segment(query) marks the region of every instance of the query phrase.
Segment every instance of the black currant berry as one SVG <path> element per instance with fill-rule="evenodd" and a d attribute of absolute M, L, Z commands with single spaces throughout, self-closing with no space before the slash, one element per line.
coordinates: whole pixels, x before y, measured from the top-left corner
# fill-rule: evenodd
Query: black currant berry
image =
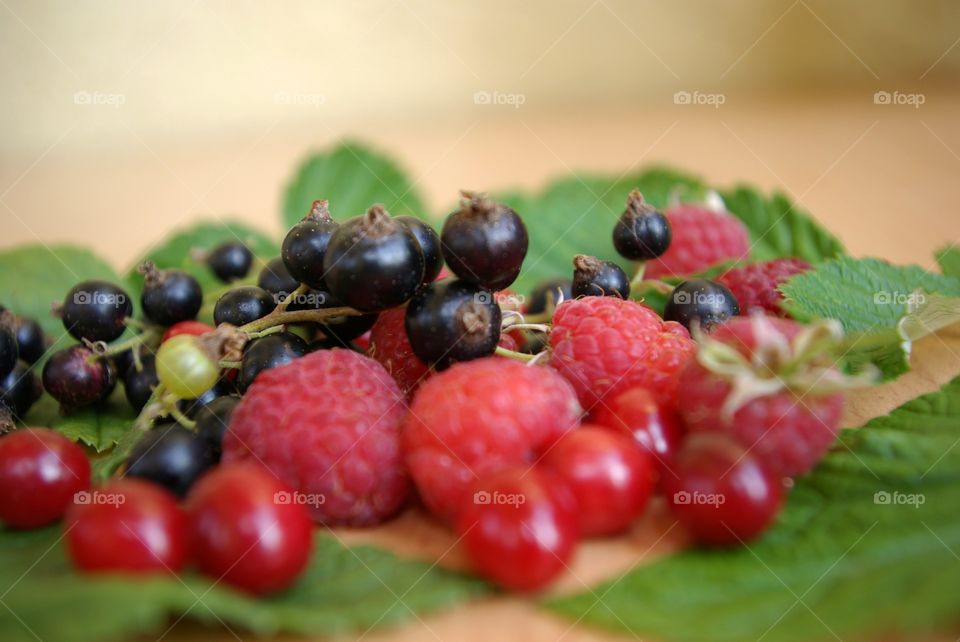
<path fill-rule="evenodd" d="M 691 331 L 695 320 L 704 332 L 711 332 L 715 327 L 724 323 L 732 317 L 738 315 L 740 310 L 739 305 L 733 294 L 722 284 L 703 279 L 691 279 L 678 285 L 667 300 L 663 316 L 664 320 L 676 321 Z"/>
<path fill-rule="evenodd" d="M 47 340 L 42 327 L 38 322 L 32 319 L 23 317 L 16 317 L 14 324 L 14 330 L 18 346 L 20 358 L 28 363 L 33 364 L 40 360 L 47 350 Z"/>
<path fill-rule="evenodd" d="M 439 235 L 429 224 L 413 216 L 397 216 L 396 219 L 406 225 L 414 235 L 424 256 L 425 268 L 422 282 L 425 284 L 434 281 L 439 274 L 443 267 L 444 263 Z"/>
<path fill-rule="evenodd" d="M 216 399 L 196 413 L 195 420 L 196 424 L 195 431 L 199 438 L 205 442 L 210 449 L 216 461 L 219 461 L 222 453 L 222 443 L 223 437 L 229 425 L 232 414 L 241 398 L 232 396 L 224 396 Z"/>
<path fill-rule="evenodd" d="M 615 263 L 584 255 L 577 255 L 574 259 L 574 273 L 571 290 L 573 297 L 578 298 L 584 296 L 614 296 L 624 299 L 629 298 L 630 288 L 630 282 L 625 272 Z"/>
<path fill-rule="evenodd" d="M 309 214 L 289 230 L 282 244 L 281 257 L 290 275 L 298 281 L 317 289 L 325 289 L 324 256 L 331 238 L 340 226 L 330 217 L 327 200 L 316 200 L 313 204 Z"/>
<path fill-rule="evenodd" d="M 491 292 L 473 284 L 458 280 L 444 280 L 425 285 L 411 300 L 407 307 L 405 318 L 405 326 L 412 349 L 418 358 L 439 370 L 444 369 L 456 362 L 465 361 L 493 354 L 499 342 L 501 326 L 501 310 Z"/>
<path fill-rule="evenodd" d="M 507 206 L 487 199 L 483 194 L 464 191 L 460 209 L 447 217 L 441 232 L 443 255 L 448 266 L 461 280 L 479 285 L 494 292 L 510 285 L 518 276 L 528 248 L 529 241 L 526 227 L 517 213 Z"/>
<path fill-rule="evenodd" d="M 526 338 L 520 348 L 520 352 L 528 354 L 538 354 L 549 348 L 549 335 L 543 332 L 531 331 L 526 333 Z"/>
<path fill-rule="evenodd" d="M 246 277 L 250 270 L 253 260 L 253 255 L 249 248 L 240 241 L 230 241 L 221 244 L 209 251 L 206 256 L 206 262 L 208 266 L 221 281 L 228 283 Z"/>
<path fill-rule="evenodd" d="M 416 237 L 406 225 L 394 218 L 380 205 L 373 205 L 365 215 L 351 219 L 340 226 L 331 238 L 324 259 L 326 289 L 345 305 L 364 312 L 377 312 L 400 305 L 410 299 L 421 284 L 424 273 L 424 256 Z"/>
<path fill-rule="evenodd" d="M 217 399 L 230 396 L 237 396 L 239 392 L 235 384 L 225 377 L 221 377 L 216 384 L 198 397 L 190 400 L 184 399 L 177 402 L 178 409 L 188 418 L 192 418 L 205 407 L 209 405 Z"/>
<path fill-rule="evenodd" d="M 15 332 L 10 328 L 5 325 L 0 325 L 0 377 L 5 377 L 14 369 L 19 357 L 19 350 Z"/>
<path fill-rule="evenodd" d="M 44 366 L 42 374 L 43 388 L 64 407 L 68 409 L 86 406 L 106 398 L 112 391 L 116 381 L 112 366 L 108 359 L 96 357 L 94 352 L 85 346 L 74 345 L 54 353 Z"/>
<path fill-rule="evenodd" d="M 204 472 L 216 463 L 216 458 L 207 443 L 192 431 L 173 423 L 164 423 L 155 427 L 141 437 L 134 446 L 127 461 L 125 476 L 145 479 L 164 487 L 180 497 L 184 497 L 191 486 Z"/>
<path fill-rule="evenodd" d="M 545 312 L 548 308 L 553 309 L 560 303 L 561 299 L 565 301 L 573 298 L 572 291 L 572 284 L 571 280 L 562 278 L 553 278 L 542 282 L 535 287 L 531 292 L 527 304 L 527 314 L 540 314 Z"/>
<path fill-rule="evenodd" d="M 164 326 L 170 326 L 178 322 L 195 319 L 202 305 L 203 299 L 201 286 L 195 278 L 182 270 L 172 269 L 159 270 L 151 262 L 145 262 L 139 270 L 145 275 L 144 288 L 141 297 L 141 304 L 145 315 L 154 323 Z"/>
<path fill-rule="evenodd" d="M 214 310 L 214 321 L 217 326 L 223 323 L 229 323 L 235 326 L 241 326 L 263 317 L 270 313 L 276 306 L 277 302 L 272 294 L 261 288 L 254 286 L 243 286 L 229 290 L 216 302 Z"/>
<path fill-rule="evenodd" d="M 323 335 L 323 339 L 328 339 L 335 345 L 342 347 L 349 347 L 349 342 L 370 330 L 378 319 L 378 313 L 356 315 L 328 318 L 327 322 L 314 324 Z M 340 307 L 346 305 L 328 292 L 317 290 L 310 290 L 305 293 L 297 296 L 287 308 L 292 311 L 303 310 L 319 310 Z"/>
<path fill-rule="evenodd" d="M 278 332 L 253 340 L 246 347 L 244 351 L 240 373 L 237 381 L 239 389 L 243 392 L 249 387 L 260 372 L 289 363 L 309 352 L 306 342 L 298 336 L 289 332 Z"/>
<path fill-rule="evenodd" d="M 298 288 L 300 284 L 298 280 L 291 275 L 287 269 L 281 257 L 275 257 L 266 263 L 259 275 L 257 285 L 268 292 L 273 295 L 275 300 L 280 301 Z"/>
<path fill-rule="evenodd" d="M 131 316 L 133 311 L 132 302 L 128 294 L 121 288 L 109 282 L 97 280 L 80 282 L 68 292 L 64 300 L 61 313 L 64 326 L 71 335 L 78 339 L 109 342 L 121 336 L 125 329 L 125 319 Z"/>
<path fill-rule="evenodd" d="M 22 421 L 32 405 L 42 395 L 42 388 L 27 363 L 20 360 L 14 367 L 12 371 L 0 380 L 0 405 L 5 406 L 14 416 Z"/>
<path fill-rule="evenodd" d="M 632 261 L 645 261 L 654 259 L 664 254 L 668 249 L 672 239 L 672 230 L 668 219 L 660 212 L 644 201 L 643 197 L 639 190 L 634 189 L 627 198 L 626 207 L 614 227 L 613 234 L 613 244 L 619 254 Z"/>
<path fill-rule="evenodd" d="M 143 355 L 141 359 L 141 367 L 138 371 L 135 365 L 131 365 L 125 372 L 122 378 L 126 397 L 131 406 L 138 412 L 146 405 L 159 381 L 157 374 L 154 355 Z"/>

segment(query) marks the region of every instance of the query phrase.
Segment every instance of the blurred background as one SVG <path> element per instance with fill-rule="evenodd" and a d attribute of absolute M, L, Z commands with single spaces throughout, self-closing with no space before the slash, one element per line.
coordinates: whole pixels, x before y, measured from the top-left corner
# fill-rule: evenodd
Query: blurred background
<path fill-rule="evenodd" d="M 928 264 L 931 249 L 960 236 L 953 186 L 960 168 L 960 3 L 945 0 L 748 0 L 659 2 L 628 0 L 437 2 L 406 0 L 323 2 L 65 0 L 54 2 L 0 0 L 0 121 L 0 244 L 72 242 L 89 246 L 122 267 L 165 233 L 202 215 L 234 214 L 279 236 L 279 202 L 283 185 L 304 155 L 348 137 L 363 139 L 397 158 L 414 177 L 436 216 L 455 200 L 458 188 L 536 187 L 560 173 L 615 171 L 662 162 L 702 174 L 719 185 L 741 181 L 786 191 L 840 235 L 853 252 Z"/>

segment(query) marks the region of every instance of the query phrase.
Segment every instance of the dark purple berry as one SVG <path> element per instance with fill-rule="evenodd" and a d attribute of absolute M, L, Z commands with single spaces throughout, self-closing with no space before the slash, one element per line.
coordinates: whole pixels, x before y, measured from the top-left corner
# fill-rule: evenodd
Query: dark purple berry
<path fill-rule="evenodd" d="M 240 241 L 229 241 L 221 244 L 209 251 L 206 256 L 206 262 L 208 266 L 221 281 L 228 283 L 246 277 L 250 270 L 253 260 L 253 255 L 249 248 Z"/>
<path fill-rule="evenodd" d="M 109 342 L 121 336 L 126 328 L 125 319 L 131 316 L 133 311 L 132 302 L 128 294 L 121 288 L 109 282 L 97 280 L 80 282 L 68 292 L 63 302 L 61 314 L 64 326 L 71 335 L 78 339 Z"/>
<path fill-rule="evenodd" d="M 159 381 L 156 370 L 154 355 L 149 354 L 141 357 L 141 367 L 138 371 L 134 363 L 127 369 L 122 377 L 125 395 L 131 406 L 138 412 L 146 405 Z"/>
<path fill-rule="evenodd" d="M 223 323 L 229 323 L 235 326 L 241 326 L 263 317 L 270 313 L 276 306 L 277 302 L 274 297 L 264 289 L 254 286 L 243 286 L 232 289 L 224 294 L 217 302 L 214 309 L 214 321 L 217 326 Z"/>
<path fill-rule="evenodd" d="M 630 282 L 625 272 L 615 263 L 584 255 L 577 255 L 574 259 L 574 273 L 571 290 L 573 297 L 578 298 L 584 296 L 613 296 L 625 299 L 629 298 L 630 288 Z"/>
<path fill-rule="evenodd" d="M 233 411 L 240 400 L 240 397 L 226 396 L 217 398 L 197 412 L 195 416 L 195 430 L 200 439 L 204 441 L 210 449 L 216 461 L 219 461 L 222 453 L 222 441 L 231 419 Z"/>
<path fill-rule="evenodd" d="M 12 371 L 0 380 L 0 405 L 5 406 L 14 416 L 22 421 L 32 405 L 42 395 L 42 389 L 28 364 L 20 360 L 14 367 Z"/>
<path fill-rule="evenodd" d="M 613 244 L 619 254 L 632 261 L 645 261 L 657 258 L 666 252 L 672 240 L 672 231 L 669 221 L 664 214 L 645 202 L 639 190 L 634 189 L 628 197 L 625 209 L 615 225 L 613 232 Z"/>
<path fill-rule="evenodd" d="M 68 409 L 83 407 L 104 399 L 112 392 L 116 379 L 110 363 L 108 359 L 97 357 L 94 352 L 85 346 L 74 345 L 54 353 L 44 366 L 42 376 L 43 388 L 64 407 Z"/>
<path fill-rule="evenodd" d="M 125 476 L 145 479 L 164 487 L 180 497 L 184 497 L 191 486 L 200 476 L 216 463 L 215 455 L 207 443 L 192 431 L 173 423 L 164 423 L 155 427 L 141 437 L 134 446 L 127 461 Z"/>
<path fill-rule="evenodd" d="M 245 391 L 252 384 L 259 373 L 269 369 L 287 364 L 306 354 L 308 350 L 307 345 L 300 337 L 289 332 L 278 332 L 253 340 L 245 347 L 238 379 L 238 386 L 241 391 Z"/>
<path fill-rule="evenodd" d="M 14 368 L 19 358 L 19 351 L 18 344 L 15 333 L 12 329 L 4 325 L 0 325 L 0 378 L 4 377 L 10 373 Z"/>
<path fill-rule="evenodd" d="M 340 226 L 330 217 L 327 200 L 318 200 L 313 203 L 310 213 L 303 219 L 291 228 L 284 239 L 281 250 L 281 257 L 290 275 L 298 281 L 317 289 L 325 289 L 325 278 L 324 258 L 330 239 Z"/>
<path fill-rule="evenodd" d="M 739 304 L 729 289 L 719 283 L 703 279 L 691 279 L 680 284 L 674 289 L 665 306 L 663 318 L 669 321 L 676 321 L 692 331 L 695 321 L 703 331 L 708 332 L 740 313 Z"/>
<path fill-rule="evenodd" d="M 261 288 L 272 294 L 277 301 L 281 300 L 298 288 L 300 284 L 298 280 L 291 275 L 287 269 L 281 257 L 276 257 L 267 262 L 259 275 L 257 285 Z"/>
<path fill-rule="evenodd" d="M 572 283 L 570 279 L 560 278 L 553 278 L 542 282 L 535 287 L 531 292 L 528 300 L 527 311 L 528 314 L 540 314 L 546 311 L 548 308 L 553 309 L 560 303 L 561 299 L 565 301 L 574 298 L 572 294 Z"/>
<path fill-rule="evenodd" d="M 195 278 L 182 270 L 172 269 L 159 270 L 151 263 L 147 262 L 140 269 L 145 275 L 145 283 L 141 298 L 141 303 L 145 316 L 154 323 L 164 326 L 170 326 L 182 321 L 195 319 L 202 305 L 203 299 L 201 286 Z"/>
<path fill-rule="evenodd" d="M 237 396 L 239 392 L 236 385 L 223 376 L 216 384 L 201 395 L 195 399 L 183 399 L 177 402 L 178 409 L 188 418 L 192 418 L 203 408 L 209 405 L 217 399 L 230 396 Z"/>
<path fill-rule="evenodd" d="M 47 340 L 42 327 L 38 322 L 32 319 L 23 317 L 16 317 L 14 324 L 14 329 L 19 351 L 20 358 L 30 364 L 34 364 L 42 358 L 47 349 Z"/>
<path fill-rule="evenodd" d="M 413 216 L 399 216 L 395 218 L 409 228 L 416 238 L 424 257 L 425 268 L 422 282 L 425 284 L 434 281 L 439 274 L 443 267 L 444 263 L 439 235 L 430 225 L 420 219 Z"/>

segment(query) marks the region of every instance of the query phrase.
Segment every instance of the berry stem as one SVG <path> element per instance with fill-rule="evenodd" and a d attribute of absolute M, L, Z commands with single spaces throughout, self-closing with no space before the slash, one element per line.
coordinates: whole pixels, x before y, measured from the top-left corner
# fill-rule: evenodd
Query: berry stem
<path fill-rule="evenodd" d="M 241 361 L 222 360 L 218 362 L 218 366 L 223 369 L 237 369 L 241 367 L 242 363 Z"/>
<path fill-rule="evenodd" d="M 196 428 L 196 422 L 185 415 L 176 407 L 176 397 L 169 396 L 164 399 L 164 403 L 168 412 L 180 425 L 192 430 Z"/>
<path fill-rule="evenodd" d="M 337 307 L 318 310 L 274 311 L 263 317 L 240 327 L 239 330 L 248 334 L 258 332 L 277 326 L 305 322 L 324 322 L 334 317 L 351 316 L 361 316 L 361 312 L 349 307 Z"/>
<path fill-rule="evenodd" d="M 639 261 L 635 263 L 635 272 L 630 282 L 630 287 L 631 291 L 638 291 L 644 282 L 644 277 L 646 265 L 646 261 Z"/>
<path fill-rule="evenodd" d="M 153 344 L 161 337 L 160 330 L 153 326 L 144 326 L 144 331 L 129 338 L 119 342 L 109 345 L 102 342 L 95 342 L 90 346 L 95 355 L 89 359 L 91 363 L 96 359 L 113 356 L 124 352 L 128 350 L 133 350 L 135 363 L 139 361 L 139 356 L 137 348 L 142 345 Z"/>
<path fill-rule="evenodd" d="M 306 284 L 301 283 L 294 291 L 290 293 L 279 303 L 275 309 L 275 311 L 284 312 L 288 309 L 289 305 L 298 297 L 308 292 L 309 288 Z"/>
<path fill-rule="evenodd" d="M 652 290 L 664 295 L 668 295 L 674 291 L 674 286 L 664 281 L 653 279 L 641 280 L 635 284 L 631 283 L 631 292 L 639 296 L 645 291 Z"/>
<path fill-rule="evenodd" d="M 253 332 L 247 333 L 249 339 L 255 339 L 280 332 L 283 330 L 283 326 L 278 325 L 259 332 Z"/>
<path fill-rule="evenodd" d="M 514 330 L 531 330 L 546 333 L 550 332 L 552 326 L 548 324 L 530 323 L 516 323 L 505 326 L 505 329 Z"/>
<path fill-rule="evenodd" d="M 496 355 L 514 359 L 524 362 L 529 362 L 536 358 L 537 355 L 533 355 L 519 352 L 507 349 L 499 346 L 495 350 Z"/>

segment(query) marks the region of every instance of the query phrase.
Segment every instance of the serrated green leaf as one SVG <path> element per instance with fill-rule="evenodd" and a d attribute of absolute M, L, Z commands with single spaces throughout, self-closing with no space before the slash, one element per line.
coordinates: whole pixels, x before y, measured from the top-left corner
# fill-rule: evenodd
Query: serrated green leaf
<path fill-rule="evenodd" d="M 393 160 L 357 142 L 345 142 L 329 151 L 311 155 L 301 164 L 285 192 L 283 207 L 283 223 L 286 230 L 307 215 L 314 200 L 325 199 L 329 201 L 332 215 L 340 221 L 363 213 L 373 204 L 382 202 L 392 214 L 425 217 L 426 212 L 421 198 L 407 175 Z"/>
<path fill-rule="evenodd" d="M 43 395 L 30 410 L 25 419 L 25 425 L 49 427 L 63 434 L 72 440 L 91 447 L 97 452 L 103 452 L 113 447 L 130 428 L 136 418 L 136 414 L 124 397 L 122 386 L 118 386 L 110 399 L 105 404 L 83 408 L 64 415 L 60 412 L 58 402 L 48 395 Z"/>
<path fill-rule="evenodd" d="M 723 642 L 762 639 L 768 642 L 829 639 L 914 633 L 956 623 L 960 607 L 960 519 L 955 508 L 960 500 L 960 449 L 954 447 L 960 435 L 960 377 L 936 392 L 906 403 L 890 415 L 870 421 L 864 428 L 844 431 L 841 442 L 809 476 L 798 480 L 775 527 L 759 541 L 731 551 L 692 550 L 654 563 L 581 594 L 546 600 L 547 607 L 572 618 L 621 632 L 673 641 Z"/>
<path fill-rule="evenodd" d="M 960 248 L 956 244 L 952 244 L 937 251 L 936 255 L 936 259 L 941 270 L 944 275 L 960 278 Z"/>

